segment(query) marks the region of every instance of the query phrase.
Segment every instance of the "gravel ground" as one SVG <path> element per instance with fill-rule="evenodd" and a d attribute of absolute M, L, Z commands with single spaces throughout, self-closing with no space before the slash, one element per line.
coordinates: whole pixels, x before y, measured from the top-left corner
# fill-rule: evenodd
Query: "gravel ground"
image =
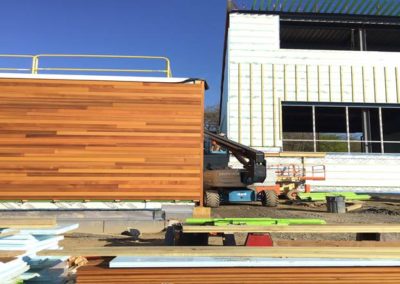
<path fill-rule="evenodd" d="M 363 207 L 353 211 L 341 214 L 328 213 L 325 203 L 303 202 L 293 202 L 281 199 L 278 208 L 267 208 L 257 204 L 227 205 L 213 210 L 212 214 L 214 218 L 222 217 L 260 217 L 283 218 L 317 218 L 325 220 L 328 224 L 343 223 L 365 223 L 369 224 L 380 223 L 400 223 L 400 196 L 390 195 L 382 195 L 378 196 L 374 196 L 371 200 L 363 202 Z M 355 234 L 280 234 L 276 233 L 272 235 L 273 239 L 292 240 L 355 240 Z M 400 234 L 383 234 L 384 240 L 400 240 Z M 240 243 L 246 237 L 238 235 L 236 238 Z"/>
<path fill-rule="evenodd" d="M 285 200 L 281 200 L 278 208 L 269 208 L 261 206 L 259 203 L 234 205 L 224 205 L 218 208 L 212 209 L 212 217 L 216 218 L 233 217 L 261 217 L 284 218 L 319 218 L 325 220 L 328 224 L 341 223 L 365 223 L 369 224 L 378 223 L 400 223 L 400 195 L 381 195 L 373 196 L 372 200 L 364 202 L 363 207 L 354 211 L 341 214 L 328 213 L 326 207 L 323 203 L 295 203 Z M 76 246 L 128 246 L 163 245 L 164 232 L 157 234 L 148 234 L 140 236 L 139 240 L 134 240 L 131 236 L 116 235 L 67 234 L 62 244 L 65 248 L 72 248 Z M 273 240 L 355 240 L 355 234 L 272 234 Z M 400 240 L 400 234 L 383 234 L 384 240 Z M 236 239 L 238 244 L 243 244 L 246 234 L 236 234 Z M 221 238 L 210 238 L 210 244 L 221 245 Z"/>

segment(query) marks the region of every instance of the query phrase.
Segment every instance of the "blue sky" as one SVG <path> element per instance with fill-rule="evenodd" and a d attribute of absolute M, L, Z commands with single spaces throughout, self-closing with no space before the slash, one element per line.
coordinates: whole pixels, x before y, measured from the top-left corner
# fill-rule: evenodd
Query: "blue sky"
<path fill-rule="evenodd" d="M 206 105 L 217 104 L 219 101 L 223 48 L 225 28 L 226 0 L 84 0 L 2 0 L 0 6 L 0 25 L 1 29 L 0 44 L 0 53 L 8 54 L 73 53 L 99 54 L 140 55 L 155 55 L 166 56 L 171 59 L 173 75 L 177 77 L 193 77 L 206 79 L 210 87 L 206 94 Z"/>

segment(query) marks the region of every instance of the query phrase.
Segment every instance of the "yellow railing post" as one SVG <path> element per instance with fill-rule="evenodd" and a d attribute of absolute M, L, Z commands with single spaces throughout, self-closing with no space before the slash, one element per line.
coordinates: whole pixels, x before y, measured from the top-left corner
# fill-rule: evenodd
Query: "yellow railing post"
<path fill-rule="evenodd" d="M 38 72 L 39 61 L 39 57 L 40 56 L 36 55 L 34 57 L 33 55 L 32 62 L 32 71 L 31 69 L 32 74 L 37 74 Z"/>
<path fill-rule="evenodd" d="M 172 77 L 170 65 L 170 60 L 167 58 L 165 58 L 166 62 L 166 67 L 167 77 Z"/>

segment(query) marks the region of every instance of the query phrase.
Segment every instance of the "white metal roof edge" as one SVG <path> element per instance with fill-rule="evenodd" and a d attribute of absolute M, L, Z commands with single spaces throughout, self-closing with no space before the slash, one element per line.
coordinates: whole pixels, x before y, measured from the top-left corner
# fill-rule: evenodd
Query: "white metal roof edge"
<path fill-rule="evenodd" d="M 124 76 L 119 76 L 97 75 L 83 75 L 67 74 L 69 75 L 61 74 L 34 74 L 12 73 L 0 73 L 0 78 L 31 79 L 42 79 L 65 80 L 74 80 L 111 81 L 139 82 L 145 82 L 168 83 L 179 83 L 184 82 L 191 79 L 189 78 L 182 78 L 176 77 L 172 78 L 162 77 L 146 77 Z"/>

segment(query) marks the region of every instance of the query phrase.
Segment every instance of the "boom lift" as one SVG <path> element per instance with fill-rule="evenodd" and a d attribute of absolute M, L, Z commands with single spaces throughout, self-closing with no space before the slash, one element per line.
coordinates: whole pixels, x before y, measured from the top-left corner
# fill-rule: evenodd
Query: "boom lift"
<path fill-rule="evenodd" d="M 278 196 L 276 192 L 272 190 L 262 190 L 258 191 L 249 187 L 255 183 L 263 183 L 266 177 L 266 162 L 264 153 L 209 131 L 205 129 L 204 133 L 210 140 L 205 140 L 204 171 L 204 205 L 213 208 L 218 207 L 221 203 L 244 202 L 261 201 L 264 206 L 273 207 L 278 205 Z M 230 153 L 243 165 L 243 169 L 233 169 L 228 167 L 229 157 Z"/>

